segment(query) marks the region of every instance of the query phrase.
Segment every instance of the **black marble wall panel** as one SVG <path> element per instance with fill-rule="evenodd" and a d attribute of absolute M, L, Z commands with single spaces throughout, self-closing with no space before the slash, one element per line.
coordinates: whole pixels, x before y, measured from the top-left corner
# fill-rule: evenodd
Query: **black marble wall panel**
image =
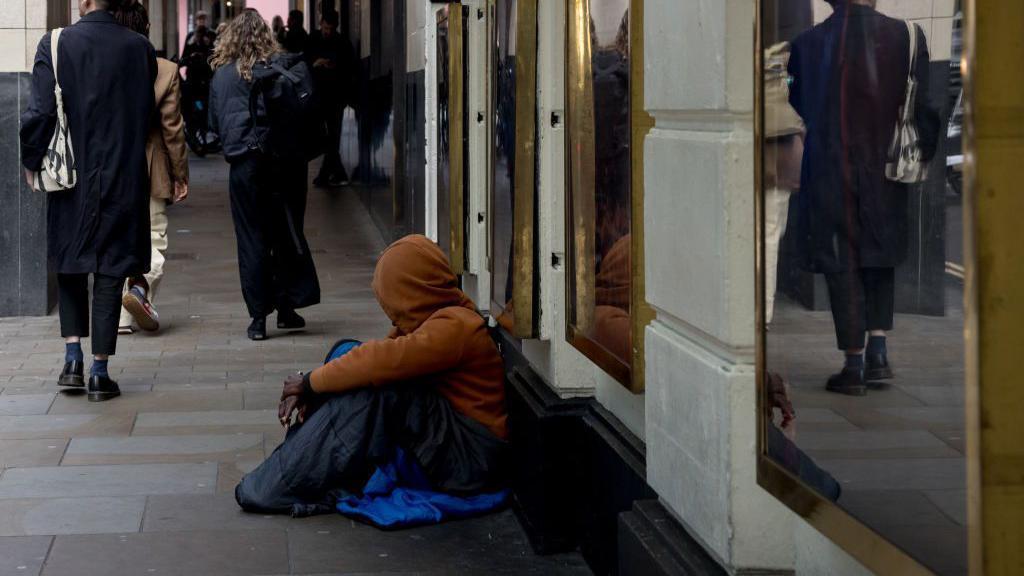
<path fill-rule="evenodd" d="M 410 233 L 424 233 L 425 229 L 426 176 L 425 91 L 425 70 L 418 70 L 406 74 L 406 152 L 405 156 L 406 164 L 405 174 L 407 209 L 411 215 L 410 221 L 412 226 Z"/>
<path fill-rule="evenodd" d="M 55 283 L 52 275 L 48 273 L 46 253 L 46 200 L 43 195 L 32 192 L 25 184 L 21 164 L 19 138 L 20 116 L 27 102 L 31 77 L 25 73 L 0 73 L 0 316 L 44 315 L 49 312 L 55 299 Z"/>

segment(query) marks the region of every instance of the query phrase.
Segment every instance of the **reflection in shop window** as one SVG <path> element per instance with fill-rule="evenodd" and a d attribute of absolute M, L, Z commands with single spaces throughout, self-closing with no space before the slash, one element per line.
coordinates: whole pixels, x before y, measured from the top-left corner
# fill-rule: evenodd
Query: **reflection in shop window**
<path fill-rule="evenodd" d="M 832 501 L 856 520 L 853 530 L 839 529 L 836 515 L 812 514 L 815 525 L 847 547 L 864 550 L 863 542 L 844 541 L 842 537 L 883 538 L 897 547 L 882 545 L 883 554 L 860 560 L 869 565 L 890 560 L 889 568 L 919 564 L 942 575 L 966 573 L 963 322 L 963 268 L 959 128 L 962 93 L 959 75 L 959 26 L 962 19 L 959 3 L 932 1 L 909 3 L 878 0 L 762 0 L 761 183 L 763 278 L 763 395 L 773 416 L 765 420 L 763 451 L 774 464 L 760 480 L 798 511 L 807 512 L 807 495 L 784 487 L 791 480 L 814 493 L 820 506 Z"/>
<path fill-rule="evenodd" d="M 569 340 L 625 385 L 629 383 L 633 351 L 632 284 L 632 243 L 630 45 L 630 0 L 570 0 L 568 73 L 569 237 Z"/>
<path fill-rule="evenodd" d="M 491 313 L 510 334 L 519 338 L 533 337 L 536 329 L 535 218 L 535 166 L 534 147 L 536 127 L 536 0 L 496 0 L 494 4 L 493 71 L 493 125 L 494 149 L 492 163 L 490 258 L 492 280 Z"/>

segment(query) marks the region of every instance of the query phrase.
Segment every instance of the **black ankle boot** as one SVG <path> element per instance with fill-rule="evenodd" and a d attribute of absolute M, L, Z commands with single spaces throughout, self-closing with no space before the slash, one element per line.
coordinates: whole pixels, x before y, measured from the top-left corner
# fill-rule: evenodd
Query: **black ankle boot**
<path fill-rule="evenodd" d="M 259 317 L 253 319 L 247 331 L 249 339 L 255 341 L 267 340 L 266 321 L 266 317 Z"/>
<path fill-rule="evenodd" d="M 89 402 L 102 402 L 120 396 L 121 393 L 118 384 L 107 376 L 96 375 L 92 375 L 89 380 L 87 391 Z"/>
<path fill-rule="evenodd" d="M 304 318 L 292 310 L 283 309 L 278 311 L 277 318 L 277 328 L 283 330 L 297 330 L 305 328 L 306 324 Z"/>
<path fill-rule="evenodd" d="M 79 360 L 66 362 L 58 381 L 59 386 L 73 387 L 80 388 L 85 386 L 84 373 L 84 362 Z"/>

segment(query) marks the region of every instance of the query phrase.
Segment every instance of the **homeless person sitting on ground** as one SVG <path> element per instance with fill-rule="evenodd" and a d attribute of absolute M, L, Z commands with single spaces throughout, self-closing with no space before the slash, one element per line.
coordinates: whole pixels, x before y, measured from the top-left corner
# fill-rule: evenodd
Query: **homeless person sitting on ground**
<path fill-rule="evenodd" d="M 297 424 L 289 429 L 285 440 L 262 465 L 242 479 L 234 494 L 244 511 L 302 516 L 335 511 L 335 504 L 342 495 L 360 492 L 375 469 L 394 457 L 396 447 L 415 460 L 435 491 L 467 496 L 500 487 L 503 454 L 507 437 L 502 358 L 472 300 L 458 288 L 458 282 L 440 248 L 424 236 L 412 235 L 393 243 L 379 258 L 372 284 L 379 303 L 395 326 L 387 339 L 368 342 L 306 375 L 291 376 L 285 383 L 278 415 L 286 426 L 294 413 Z"/>

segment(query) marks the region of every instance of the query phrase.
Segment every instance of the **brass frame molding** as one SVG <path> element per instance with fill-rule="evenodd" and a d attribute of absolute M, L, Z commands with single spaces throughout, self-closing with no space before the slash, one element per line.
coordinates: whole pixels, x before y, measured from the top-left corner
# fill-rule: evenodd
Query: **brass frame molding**
<path fill-rule="evenodd" d="M 965 236 L 966 249 L 974 255 L 966 268 L 967 300 L 971 304 L 966 314 L 968 460 L 968 544 L 970 573 L 1005 576 L 1024 574 L 1024 388 L 1021 384 L 1021 352 L 1024 348 L 1024 244 L 1020 240 L 1020 218 L 1024 211 L 1024 197 L 1020 193 L 1020 166 L 1024 151 L 1024 79 L 1019 66 L 1024 57 L 1024 3 L 999 0 L 966 0 L 966 32 L 965 93 L 967 97 L 965 133 L 971 149 L 965 152 L 965 216 L 969 229 Z"/>
<path fill-rule="evenodd" d="M 596 307 L 596 270 L 592 255 L 595 251 L 597 209 L 594 195 L 585 191 L 593 191 L 597 184 L 596 168 L 595 115 L 590 28 L 590 0 L 567 0 L 566 38 L 566 252 L 568 265 L 566 287 L 566 335 L 568 342 L 624 386 L 637 393 L 644 391 L 644 330 L 654 317 L 653 309 L 646 303 L 644 266 L 643 143 L 654 122 L 644 109 L 643 1 L 629 0 L 629 105 L 630 173 L 629 178 L 630 228 L 630 348 L 628 363 L 588 336 L 594 319 L 584 312 Z"/>
<path fill-rule="evenodd" d="M 538 283 L 536 245 L 537 200 L 536 165 L 537 113 L 536 99 L 537 79 L 537 0 L 515 0 L 515 77 L 514 158 L 512 222 L 511 305 L 509 310 L 506 302 L 494 302 L 495 250 L 493 234 L 496 208 L 494 204 L 496 160 L 492 155 L 490 206 L 491 230 L 489 237 L 490 270 L 492 275 L 492 312 L 501 324 L 514 338 L 534 338 L 538 332 Z M 492 106 L 497 110 L 496 100 L 499 96 L 493 77 L 498 71 L 496 66 L 492 73 Z M 492 28 L 489 50 L 494 51 L 496 30 Z M 494 16 L 495 2 L 489 3 L 493 22 L 497 22 Z M 491 122 L 496 122 L 493 112 Z M 494 64 L 494 53 L 490 58 Z"/>
<path fill-rule="evenodd" d="M 465 271 L 466 256 L 465 227 L 466 212 L 465 207 L 466 153 L 465 77 L 466 73 L 464 43 L 464 8 L 460 2 L 450 2 L 437 12 L 437 25 L 446 27 L 448 42 L 448 60 L 447 64 L 448 78 L 448 133 L 449 221 L 449 258 L 452 271 L 457 275 L 462 275 Z"/>

